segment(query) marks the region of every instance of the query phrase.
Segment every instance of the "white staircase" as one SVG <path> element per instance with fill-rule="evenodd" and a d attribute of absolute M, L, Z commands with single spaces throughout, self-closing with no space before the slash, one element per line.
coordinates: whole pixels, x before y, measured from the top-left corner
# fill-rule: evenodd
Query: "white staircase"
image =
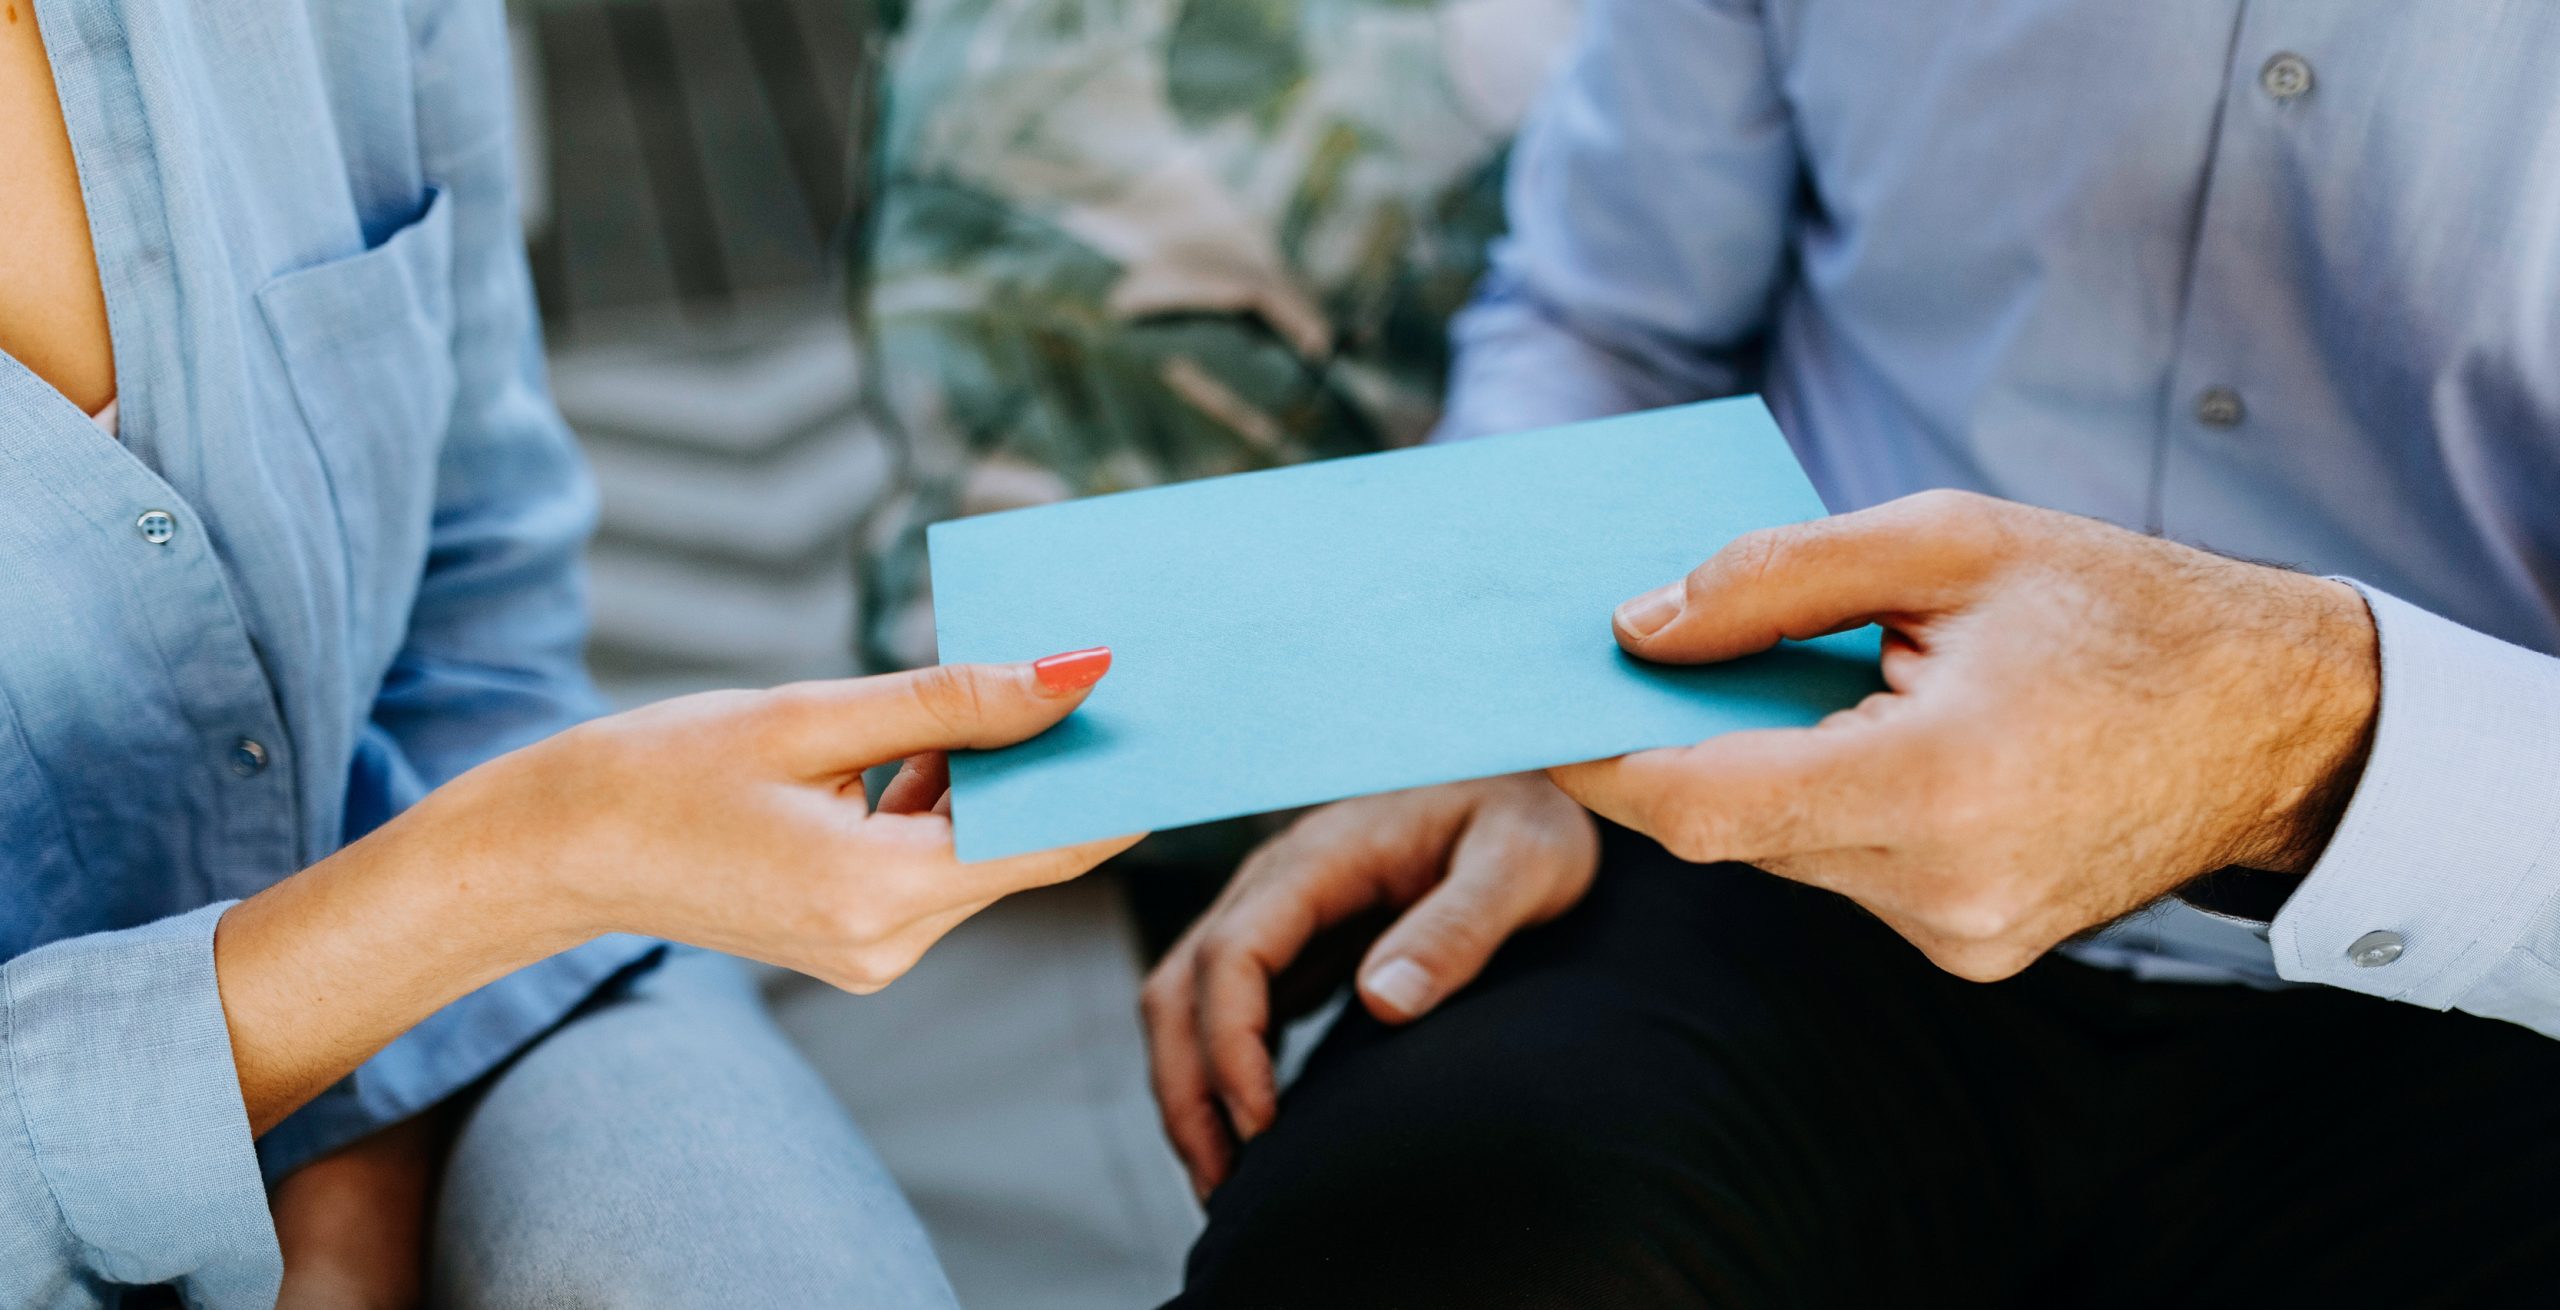
<path fill-rule="evenodd" d="M 857 600 L 852 562 L 854 535 L 891 476 L 889 446 L 859 416 L 857 354 L 838 313 L 821 310 L 743 315 L 716 328 L 661 327 L 598 343 L 591 333 L 553 353 L 553 386 L 563 412 L 582 440 L 599 482 L 603 515 L 590 558 L 593 613 L 592 661 L 609 694 L 625 705 L 700 686 L 751 685 L 851 673 Z"/>

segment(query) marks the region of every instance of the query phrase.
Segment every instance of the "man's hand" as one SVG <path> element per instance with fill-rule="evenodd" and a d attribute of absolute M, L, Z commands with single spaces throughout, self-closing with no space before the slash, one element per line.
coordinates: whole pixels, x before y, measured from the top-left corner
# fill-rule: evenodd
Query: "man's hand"
<path fill-rule="evenodd" d="M 1235 1142 L 1256 1136 L 1277 1112 L 1269 1039 L 1275 1027 L 1274 985 L 1325 930 L 1377 911 L 1398 916 L 1367 950 L 1357 970 L 1361 1000 L 1379 1020 L 1399 1024 L 1423 1014 L 1479 972 L 1499 945 L 1519 929 L 1552 918 L 1579 900 L 1590 884 L 1598 858 L 1597 835 L 1588 816 L 1541 777 L 1530 774 L 1368 797 L 1313 810 L 1250 855 L 1216 902 L 1171 950 L 1144 987 L 1143 1006 L 1155 1090 L 1167 1131 L 1202 1196 L 1224 1180 Z"/>
<path fill-rule="evenodd" d="M 1600 813 L 1647 832 L 1688 861 L 1743 861 L 1857 900 L 1947 970 L 1978 981 L 2010 976 L 2062 941 L 2228 865 L 2301 873 L 2318 857 L 2361 768 L 2379 695 L 2377 637 L 2362 598 L 2343 584 L 2212 555 L 2082 518 L 1959 493 L 1930 491 L 1867 511 L 1744 536 L 1679 583 L 1626 602 L 1614 622 L 1622 647 L 1644 659 L 1688 663 L 1729 659 L 1793 640 L 1875 623 L 1885 626 L 1884 690 L 1810 729 L 1751 732 L 1550 771 L 1562 788 Z"/>

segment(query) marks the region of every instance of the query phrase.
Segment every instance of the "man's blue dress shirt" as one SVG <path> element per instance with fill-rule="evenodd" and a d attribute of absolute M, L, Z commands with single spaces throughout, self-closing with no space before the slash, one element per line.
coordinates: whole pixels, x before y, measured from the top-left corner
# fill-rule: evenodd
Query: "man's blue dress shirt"
<path fill-rule="evenodd" d="M 322 858 L 471 764 L 569 725 L 595 708 L 578 660 L 584 621 L 576 558 L 591 521 L 591 491 L 545 389 L 514 200 L 503 16 L 498 1 L 34 0 L 77 156 L 107 296 L 120 400 L 120 443 L 14 361 L 0 361 L 0 960 L 0 1305 L 112 1304 L 116 1285 L 177 1281 L 199 1305 L 272 1305 L 280 1269 L 261 1178 L 405 1116 L 489 1071 L 649 947 L 606 939 L 494 984 L 434 1017 L 252 1147 L 212 971 L 211 934 L 222 907 Z"/>
<path fill-rule="evenodd" d="M 2121 927 L 2082 955 L 2160 978 L 2318 983 L 2560 1031 L 2560 602 L 2560 5 L 2544 0 L 1849 0 L 1590 0 L 1580 38 L 1516 148 L 1508 186 L 1513 235 L 1482 297 L 1462 319 L 1447 436 L 1534 426 L 1761 387 L 1832 508 L 1846 511 L 1933 486 L 1975 489 L 2358 581 L 2380 626 L 2383 685 L 2376 743 L 2332 845 L 2270 926 L 2170 906 Z"/>

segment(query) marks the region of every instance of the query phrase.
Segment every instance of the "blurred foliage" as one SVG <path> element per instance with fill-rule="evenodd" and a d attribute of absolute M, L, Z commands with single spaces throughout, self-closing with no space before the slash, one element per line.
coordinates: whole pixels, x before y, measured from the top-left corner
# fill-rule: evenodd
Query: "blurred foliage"
<path fill-rule="evenodd" d="M 1562 0 L 909 0 L 882 78 L 870 200 L 852 294 L 868 357 L 870 399 L 901 448 L 901 476 L 864 557 L 865 655 L 875 667 L 929 662 L 933 656 L 922 528 L 937 518 L 1364 451 L 1417 440 L 1433 421 L 1447 364 L 1444 324 L 1466 297 L 1500 228 L 1500 163 L 1528 95 L 1510 70 L 1538 68 L 1568 34 L 1572 9 Z"/>

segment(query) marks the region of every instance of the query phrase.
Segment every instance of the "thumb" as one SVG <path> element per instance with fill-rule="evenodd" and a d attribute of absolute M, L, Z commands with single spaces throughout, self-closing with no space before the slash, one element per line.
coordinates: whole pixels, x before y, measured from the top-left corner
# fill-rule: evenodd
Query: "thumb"
<path fill-rule="evenodd" d="M 835 776 L 927 752 L 1001 747 L 1038 736 L 1078 708 L 1113 663 L 1110 649 L 1098 647 L 1017 663 L 937 666 L 889 675 L 787 686 L 768 693 L 775 722 L 768 741 L 784 766 L 811 776 Z"/>
<path fill-rule="evenodd" d="M 1522 928 L 1553 916 L 1577 900 L 1591 879 L 1596 853 L 1589 842 L 1560 841 L 1529 824 L 1499 815 L 1472 820 L 1451 851 L 1446 877 L 1407 910 L 1369 949 L 1359 971 L 1358 991 L 1365 1006 L 1381 1021 L 1400 1024 L 1422 1016 L 1476 977 L 1501 945 Z"/>
<path fill-rule="evenodd" d="M 1766 650 L 1784 640 L 1804 640 L 1890 618 L 1944 610 L 1959 602 L 1992 558 L 1996 500 L 1959 493 L 1928 492 L 1861 512 L 1743 534 L 1679 581 L 1626 601 L 1612 616 L 1620 646 L 1644 659 L 1675 663 L 1718 662 Z"/>

